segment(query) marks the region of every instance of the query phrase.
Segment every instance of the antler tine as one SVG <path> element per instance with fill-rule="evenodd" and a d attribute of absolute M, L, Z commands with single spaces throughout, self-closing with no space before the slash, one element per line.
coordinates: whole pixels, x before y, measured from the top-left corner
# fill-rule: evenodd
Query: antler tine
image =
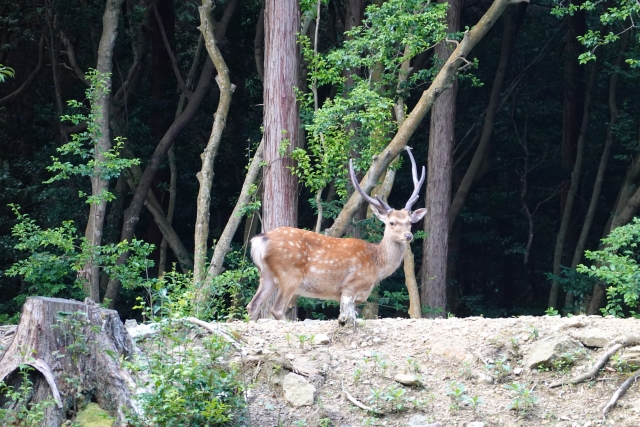
<path fill-rule="evenodd" d="M 354 187 L 363 197 L 368 203 L 374 205 L 383 210 L 387 212 L 393 209 L 389 205 L 383 201 L 376 195 L 375 199 L 365 193 L 360 186 L 355 174 L 353 167 L 353 159 L 349 159 L 349 171 L 351 180 Z"/>
<path fill-rule="evenodd" d="M 405 148 L 409 155 L 412 165 L 412 175 L 414 186 L 414 190 L 412 194 L 406 204 L 404 209 L 410 212 L 414 203 L 418 200 L 419 196 L 419 192 L 425 178 L 425 166 L 422 167 L 422 172 L 420 180 L 418 182 L 417 170 L 416 163 L 411 151 L 411 147 L 405 147 Z"/>

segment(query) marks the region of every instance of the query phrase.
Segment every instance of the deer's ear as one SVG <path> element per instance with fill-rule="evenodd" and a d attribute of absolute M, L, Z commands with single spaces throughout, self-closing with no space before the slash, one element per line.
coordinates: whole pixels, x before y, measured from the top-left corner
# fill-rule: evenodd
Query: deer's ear
<path fill-rule="evenodd" d="M 412 224 L 413 223 L 415 223 L 419 221 L 425 216 L 427 212 L 427 208 L 422 208 L 415 211 L 411 212 L 410 216 Z"/>

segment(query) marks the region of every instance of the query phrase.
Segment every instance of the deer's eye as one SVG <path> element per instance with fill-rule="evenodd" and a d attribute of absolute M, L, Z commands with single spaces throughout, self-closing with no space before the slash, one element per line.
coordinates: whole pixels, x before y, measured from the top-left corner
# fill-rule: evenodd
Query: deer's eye
<path fill-rule="evenodd" d="M 393 222 L 388 223 L 391 225 L 389 226 L 395 226 L 396 223 L 392 221 Z"/>

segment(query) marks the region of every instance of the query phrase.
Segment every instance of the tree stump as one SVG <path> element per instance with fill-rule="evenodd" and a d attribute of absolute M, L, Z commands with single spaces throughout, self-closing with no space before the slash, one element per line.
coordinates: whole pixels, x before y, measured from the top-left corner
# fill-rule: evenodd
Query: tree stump
<path fill-rule="evenodd" d="M 90 402 L 95 402 L 117 419 L 114 426 L 126 426 L 125 412 L 133 410 L 129 385 L 133 383 L 132 378 L 122 369 L 121 356 L 128 358 L 135 350 L 134 344 L 115 310 L 102 309 L 90 300 L 83 302 L 55 298 L 29 297 L 23 306 L 20 322 L 9 347 L 0 360 L 0 380 L 17 388 L 22 380 L 19 370 L 20 365 L 28 365 L 34 368 L 30 375 L 34 390 L 28 398 L 28 403 L 34 403 L 53 398 L 56 403 L 45 410 L 44 426 L 61 426 L 64 421 L 73 418 L 79 407 Z M 6 397 L 0 396 L 0 404 L 6 404 Z"/>

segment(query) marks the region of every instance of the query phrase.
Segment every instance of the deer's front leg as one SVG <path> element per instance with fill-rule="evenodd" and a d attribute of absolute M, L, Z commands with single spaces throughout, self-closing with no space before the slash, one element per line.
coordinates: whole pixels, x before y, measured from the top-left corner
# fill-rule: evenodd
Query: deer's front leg
<path fill-rule="evenodd" d="M 345 326 L 349 321 L 355 328 L 356 320 L 356 315 L 355 296 L 342 294 L 340 304 L 340 314 L 338 320 L 340 326 Z"/>

